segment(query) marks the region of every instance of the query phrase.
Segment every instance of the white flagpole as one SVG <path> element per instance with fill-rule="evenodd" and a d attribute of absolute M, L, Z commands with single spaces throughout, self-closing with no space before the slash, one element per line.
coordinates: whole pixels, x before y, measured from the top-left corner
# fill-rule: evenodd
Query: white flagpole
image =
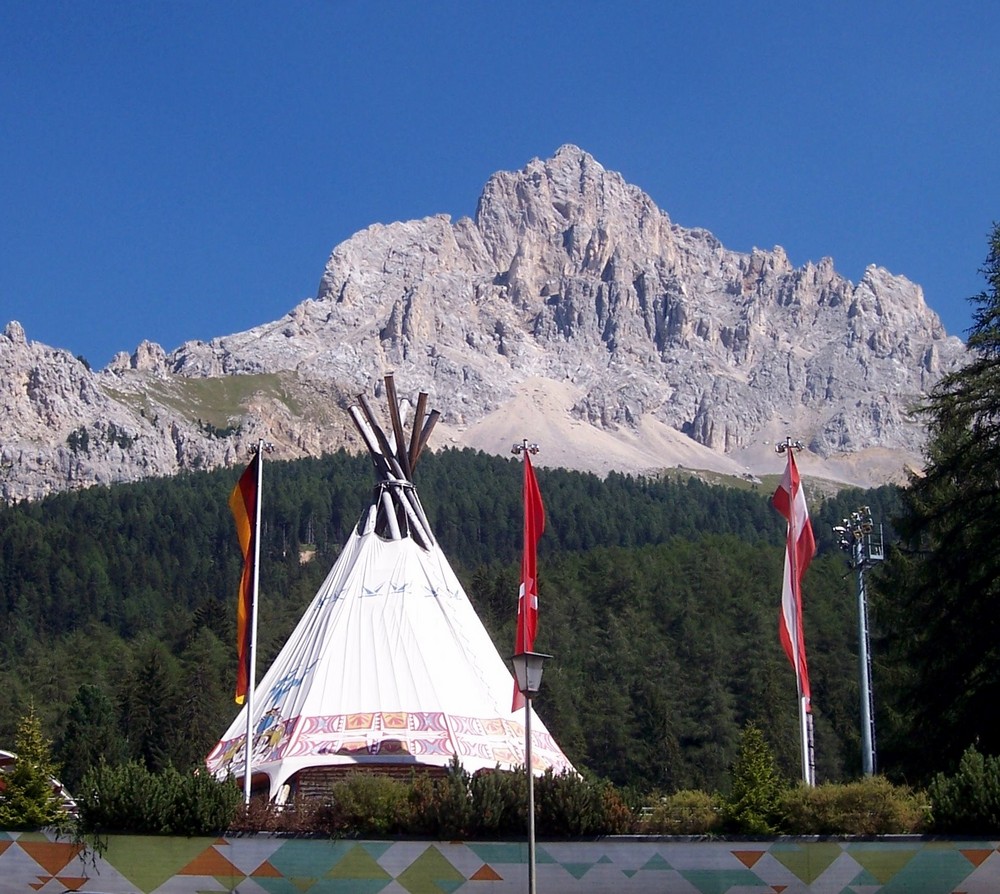
<path fill-rule="evenodd" d="M 812 718 L 807 709 L 807 699 L 803 696 L 799 697 L 799 714 L 801 738 L 801 751 L 803 774 L 803 781 L 810 786 L 815 786 L 814 749 L 812 731 Z"/>
<path fill-rule="evenodd" d="M 811 787 L 813 783 L 810 771 L 811 766 L 809 724 L 810 717 L 806 698 L 802 692 L 803 685 L 800 676 L 800 668 L 798 663 L 795 668 L 796 681 L 799 698 L 799 712 L 803 782 Z M 796 539 L 799 533 L 794 524 L 790 519 L 786 537 L 786 554 L 790 570 L 790 577 L 793 594 L 797 592 L 796 588 L 799 576 L 797 546 Z M 802 630 L 798 628 L 794 639 L 797 657 L 801 654 L 802 644 Z M 789 457 L 793 448 L 789 443 L 788 447 Z M 790 500 L 794 505 L 794 494 L 790 494 Z M 797 598 L 802 598 L 799 592 Z"/>
<path fill-rule="evenodd" d="M 257 626 L 257 607 L 259 588 L 259 572 L 262 484 L 262 475 L 264 442 L 261 438 L 257 445 L 257 472 L 254 527 L 253 583 L 251 605 L 250 628 L 249 670 L 246 703 L 247 716 L 245 750 L 244 787 L 244 802 L 249 805 L 251 789 L 251 765 L 253 746 L 253 708 L 254 702 Z"/>
<path fill-rule="evenodd" d="M 806 721 L 807 754 L 808 758 L 808 785 L 815 788 L 816 782 L 815 751 L 814 742 L 814 727 L 813 716 L 811 712 L 807 712 Z"/>

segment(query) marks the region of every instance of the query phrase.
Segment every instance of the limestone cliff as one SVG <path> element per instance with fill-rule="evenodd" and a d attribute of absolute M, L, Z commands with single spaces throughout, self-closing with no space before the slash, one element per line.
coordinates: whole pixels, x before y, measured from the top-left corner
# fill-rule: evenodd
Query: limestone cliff
<path fill-rule="evenodd" d="M 53 490 L 239 462 L 255 438 L 267 437 L 284 457 L 318 454 L 351 441 L 339 407 L 348 395 L 377 388 L 383 373 L 394 370 L 399 388 L 427 389 L 444 417 L 438 445 L 466 445 L 501 454 L 524 436 L 543 443 L 538 462 L 575 468 L 645 472 L 676 465 L 742 474 L 781 470 L 772 443 L 789 435 L 807 442 L 802 472 L 866 485 L 885 481 L 917 461 L 925 433 L 905 411 L 964 355 L 962 342 L 947 335 L 916 284 L 872 265 L 856 285 L 837 274 L 829 257 L 794 268 L 781 248 L 740 253 L 728 250 L 707 231 L 680 228 L 640 190 L 575 146 L 562 146 L 553 157 L 489 178 L 473 219 L 441 217 L 369 227 L 333 249 L 315 296 L 276 322 L 169 352 L 147 342 L 96 374 L 65 352 L 30 343 L 15 323 L 0 338 L 0 392 L 8 424 L 0 449 L 4 498 L 36 497 Z"/>

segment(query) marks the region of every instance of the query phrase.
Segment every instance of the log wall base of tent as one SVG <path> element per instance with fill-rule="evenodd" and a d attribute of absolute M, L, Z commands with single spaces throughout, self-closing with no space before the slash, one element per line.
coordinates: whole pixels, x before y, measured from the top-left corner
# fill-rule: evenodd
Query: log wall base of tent
<path fill-rule="evenodd" d="M 445 778 L 448 774 L 448 769 L 443 767 L 411 764 L 385 764 L 377 765 L 369 764 L 361 766 L 314 767 L 298 772 L 290 782 L 290 789 L 293 796 L 310 799 L 321 799 L 329 796 L 336 785 L 350 778 L 361 774 L 391 779 L 408 783 L 418 776 L 433 778 Z"/>

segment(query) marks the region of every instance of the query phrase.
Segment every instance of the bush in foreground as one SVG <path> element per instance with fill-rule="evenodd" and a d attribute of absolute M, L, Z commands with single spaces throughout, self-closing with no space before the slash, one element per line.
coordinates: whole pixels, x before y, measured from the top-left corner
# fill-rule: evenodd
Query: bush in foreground
<path fill-rule="evenodd" d="M 336 783 L 324 798 L 298 799 L 280 808 L 256 797 L 244 808 L 238 788 L 231 782 L 219 783 L 206 773 L 182 774 L 170 768 L 156 775 L 135 763 L 113 768 L 102 766 L 88 773 L 79 797 L 81 833 L 90 837 L 116 831 L 146 834 L 205 835 L 229 831 L 319 835 L 341 838 L 383 838 L 417 836 L 442 840 L 499 840 L 524 838 L 527 825 L 527 786 L 524 771 L 469 774 L 456 765 L 444 776 L 415 775 L 407 781 L 356 772 Z M 546 840 L 621 834 L 713 835 L 725 832 L 756 835 L 787 834 L 872 835 L 916 833 L 928 826 L 927 796 L 877 777 L 850 783 L 780 789 L 775 802 L 772 775 L 753 772 L 744 777 L 756 784 L 735 785 L 731 796 L 691 790 L 648 799 L 644 808 L 608 783 L 569 774 L 546 774 L 535 780 L 536 834 Z M 936 830 L 976 831 L 967 823 L 944 824 L 963 802 L 969 786 L 999 770 L 999 765 L 970 757 L 956 779 L 941 779 Z"/>
<path fill-rule="evenodd" d="M 946 834 L 990 835 L 1000 833 L 1000 757 L 984 756 L 974 746 L 970 746 L 963 755 L 956 771 L 953 775 L 938 774 L 929 786 L 929 794 L 933 808 L 932 827 L 934 831 Z"/>
<path fill-rule="evenodd" d="M 905 786 L 895 786 L 882 776 L 874 776 L 855 782 L 843 784 L 828 783 L 814 787 L 801 785 L 786 791 L 781 798 L 779 806 L 781 829 L 791 834 L 826 834 L 867 836 L 921 832 L 927 824 L 928 815 L 926 796 Z"/>
<path fill-rule="evenodd" d="M 647 834 L 680 835 L 710 835 L 718 832 L 722 825 L 722 799 L 717 795 L 698 790 L 683 790 L 662 798 L 649 810 L 639 830 Z"/>
<path fill-rule="evenodd" d="M 17 758 L 12 768 L 0 776 L 0 829 L 12 831 L 33 829 L 65 823 L 70 818 L 54 784 L 55 766 L 51 757 L 51 744 L 44 736 L 40 722 L 32 709 L 20 721 L 15 739 Z"/>
<path fill-rule="evenodd" d="M 83 778 L 77 799 L 80 831 L 87 836 L 111 832 L 162 835 L 206 835 L 219 834 L 229 829 L 237 816 L 241 805 L 240 791 L 233 782 L 219 782 L 206 772 L 183 774 L 171 767 L 159 773 L 152 772 L 136 761 L 118 766 L 101 765 L 88 771 Z"/>
<path fill-rule="evenodd" d="M 760 729 L 751 722 L 746 725 L 741 734 L 737 758 L 732 769 L 732 783 L 730 795 L 723 800 L 722 811 L 725 828 L 736 833 L 769 835 L 776 831 L 780 821 L 779 805 L 782 794 L 787 786 L 780 776 L 773 753 Z"/>

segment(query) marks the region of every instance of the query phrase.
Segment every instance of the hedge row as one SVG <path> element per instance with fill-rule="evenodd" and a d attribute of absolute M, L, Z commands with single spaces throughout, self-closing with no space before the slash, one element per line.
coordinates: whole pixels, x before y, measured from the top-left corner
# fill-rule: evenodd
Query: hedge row
<path fill-rule="evenodd" d="M 930 809 L 925 796 L 902 786 L 894 786 L 882 777 L 873 777 L 865 780 L 846 784 L 825 784 L 815 787 L 800 785 L 781 792 L 765 824 L 743 822 L 732 811 L 732 804 L 719 795 L 698 791 L 683 791 L 665 797 L 649 812 L 641 830 L 647 833 L 679 835 L 746 834 L 847 835 L 866 836 L 923 832 L 930 826 Z"/>
<path fill-rule="evenodd" d="M 535 782 L 536 834 L 548 839 L 624 834 L 708 835 L 878 835 L 928 832 L 983 835 L 1000 834 L 1000 758 L 986 757 L 970 747 L 953 775 L 939 774 L 925 793 L 893 784 L 881 776 L 844 784 L 789 787 L 772 775 L 766 763 L 747 761 L 734 767 L 730 795 L 685 790 L 663 796 L 635 797 L 607 783 L 569 774 L 539 776 Z M 416 836 L 443 839 L 499 839 L 523 837 L 527 823 L 527 783 L 524 771 L 469 774 L 456 764 L 445 777 L 414 776 L 409 782 L 359 773 L 345 778 L 323 799 L 301 800 L 279 807 L 257 798 L 245 807 L 236 784 L 218 782 L 204 772 L 185 775 L 172 769 L 155 774 L 134 763 L 116 767 L 102 766 L 87 773 L 78 798 L 80 833 L 90 837 L 112 832 L 205 835 L 233 832 L 279 832 L 344 837 Z"/>
<path fill-rule="evenodd" d="M 333 785 L 328 798 L 298 800 L 279 808 L 265 801 L 254 800 L 233 822 L 229 831 L 315 833 L 336 837 L 381 837 L 402 835 L 443 839 L 522 838 L 527 826 L 527 782 L 524 772 L 491 772 L 471 776 L 460 767 L 453 767 L 445 777 L 415 776 L 410 782 L 359 773 Z M 638 811 L 626 803 L 621 794 L 609 783 L 587 781 L 575 775 L 549 773 L 535 779 L 534 790 L 537 835 L 550 838 L 570 838 L 636 832 Z"/>

